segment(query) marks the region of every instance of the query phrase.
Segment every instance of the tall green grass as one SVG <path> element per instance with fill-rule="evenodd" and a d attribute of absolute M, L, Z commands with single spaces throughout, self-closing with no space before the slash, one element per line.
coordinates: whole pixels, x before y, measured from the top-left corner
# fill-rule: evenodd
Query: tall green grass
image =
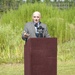
<path fill-rule="evenodd" d="M 11 25 L 12 24 L 8 24 L 6 25 L 1 25 L 0 28 L 0 63 L 5 63 L 9 62 L 7 63 L 11 62 L 9 63 L 19 62 L 23 62 L 23 54 L 24 56 L 23 52 L 24 54 L 23 49 L 23 44 L 21 38 L 21 36 L 20 31 L 21 33 L 20 29 L 19 32 L 17 26 L 16 29 L 13 29 Z"/>
<path fill-rule="evenodd" d="M 24 42 L 21 38 L 21 34 L 23 30 L 24 26 L 25 23 L 29 21 L 32 21 L 32 13 L 35 11 L 40 11 L 42 15 L 41 21 L 46 24 L 47 24 L 48 30 L 49 33 L 51 37 L 57 37 L 58 41 L 58 44 L 61 44 L 65 42 L 70 41 L 74 39 L 75 39 L 75 34 L 74 36 L 75 32 L 75 7 L 73 7 L 69 9 L 67 9 L 61 10 L 48 4 L 48 5 L 44 3 L 36 3 L 32 4 L 30 3 L 26 3 L 22 5 L 21 5 L 18 10 L 12 10 L 12 9 L 6 13 L 3 14 L 0 20 L 0 62 L 6 62 L 10 61 L 9 62 L 13 61 L 14 62 L 18 62 L 23 61 L 23 50 Z"/>
<path fill-rule="evenodd" d="M 58 46 L 58 60 L 61 61 L 72 61 L 73 60 L 74 62 L 75 58 L 75 42 L 74 44 L 75 40 L 71 40 L 73 41 L 64 42 L 66 43 L 60 44 Z"/>
<path fill-rule="evenodd" d="M 61 43 L 67 40 L 69 40 L 75 38 L 74 33 L 75 33 L 74 28 L 75 30 L 75 26 L 74 23 L 75 25 L 74 19 L 75 21 L 75 14 L 74 16 L 75 10 L 74 10 L 75 8 L 74 7 L 69 9 L 61 10 L 58 9 L 53 7 L 52 6 L 48 4 L 48 5 L 44 3 L 36 3 L 32 4 L 29 3 L 25 4 L 21 6 L 20 6 L 18 10 L 14 10 L 14 11 L 12 10 L 7 12 L 7 14 L 5 13 L 2 18 L 1 21 L 1 23 L 6 24 L 12 24 L 13 29 L 17 26 L 20 30 L 21 28 L 23 29 L 25 23 L 29 21 L 31 21 L 32 13 L 37 10 L 38 11 L 40 11 L 42 15 L 42 17 L 41 21 L 47 24 L 49 32 L 49 34 L 53 37 L 58 37 L 59 42 Z"/>

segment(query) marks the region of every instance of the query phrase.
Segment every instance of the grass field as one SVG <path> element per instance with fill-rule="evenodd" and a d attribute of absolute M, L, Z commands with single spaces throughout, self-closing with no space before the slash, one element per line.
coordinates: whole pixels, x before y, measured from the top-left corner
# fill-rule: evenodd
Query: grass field
<path fill-rule="evenodd" d="M 0 67 L 0 75 L 24 75 L 24 64 L 1 64 Z"/>
<path fill-rule="evenodd" d="M 75 75 L 75 70 L 74 72 L 75 68 L 75 7 L 69 8 L 71 9 L 60 10 L 51 6 L 52 5 L 49 5 L 41 3 L 37 4 L 39 3 L 35 3 L 33 4 L 32 4 L 29 3 L 25 4 L 21 6 L 20 6 L 18 10 L 11 10 L 6 12 L 8 13 L 3 13 L 3 15 L 1 15 L 0 22 L 0 75 L 24 75 L 24 66 L 23 61 L 24 57 L 23 53 L 24 55 L 24 48 L 23 50 L 24 44 L 25 43 L 22 39 L 21 36 L 24 25 L 26 22 L 31 21 L 31 18 L 30 18 L 33 12 L 36 10 L 40 11 L 42 15 L 42 17 L 41 21 L 45 23 L 46 24 L 47 24 L 49 34 L 53 37 L 57 37 L 58 41 L 58 58 L 57 71 L 57 75 Z M 10 63 L 14 63 L 13 64 L 9 64 Z M 5 63 L 9 63 L 7 64 Z"/>
<path fill-rule="evenodd" d="M 24 50 L 23 52 L 24 41 L 22 39 L 22 34 L 24 27 L 25 23 L 29 21 L 31 21 L 31 17 L 33 12 L 36 11 L 40 11 L 42 15 L 41 23 L 42 22 L 44 22 L 46 25 L 47 23 L 48 31 L 51 37 L 56 37 L 58 40 L 59 50 L 58 55 L 59 53 L 58 57 L 59 55 L 59 60 L 69 60 L 75 58 L 75 49 L 74 51 L 75 47 L 74 41 L 71 40 L 75 39 L 75 8 L 73 7 L 69 9 L 65 10 L 60 10 L 44 3 L 45 4 L 41 3 L 36 3 L 32 4 L 28 3 L 26 4 L 25 4 L 21 6 L 20 6 L 18 10 L 11 10 L 6 12 L 8 13 L 3 13 L 3 14 L 0 20 L 0 64 L 3 63 L 8 63 L 15 62 L 15 63 L 17 62 L 22 63 L 23 61 L 23 54 Z M 64 46 L 61 46 L 61 44 L 64 44 Z"/>
<path fill-rule="evenodd" d="M 74 64 L 75 60 L 73 61 L 72 59 L 72 61 L 60 62 L 58 62 L 57 73 L 57 75 L 75 75 L 75 62 Z"/>
<path fill-rule="evenodd" d="M 18 63 L 20 64 L 1 64 L 0 67 L 0 75 L 24 75 L 24 64 L 22 63 Z M 57 75 L 75 75 L 75 62 L 74 64 L 75 60 L 73 61 L 69 61 L 63 62 L 58 61 L 57 68 Z"/>

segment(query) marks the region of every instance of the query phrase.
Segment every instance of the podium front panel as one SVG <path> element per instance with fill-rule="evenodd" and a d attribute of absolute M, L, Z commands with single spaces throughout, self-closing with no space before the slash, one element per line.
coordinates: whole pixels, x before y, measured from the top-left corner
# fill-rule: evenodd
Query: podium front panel
<path fill-rule="evenodd" d="M 57 39 L 55 38 L 32 38 L 28 40 L 25 46 L 25 51 L 24 49 L 25 53 L 24 51 L 25 55 L 24 53 L 25 68 L 24 66 L 25 70 L 24 68 L 25 72 L 24 70 L 25 74 L 26 75 L 57 75 Z"/>

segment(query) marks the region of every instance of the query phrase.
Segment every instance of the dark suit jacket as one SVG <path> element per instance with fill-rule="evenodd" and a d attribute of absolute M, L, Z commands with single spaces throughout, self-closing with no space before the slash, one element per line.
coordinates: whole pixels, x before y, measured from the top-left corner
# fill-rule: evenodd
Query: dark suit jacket
<path fill-rule="evenodd" d="M 25 24 L 24 30 L 22 34 L 22 39 L 25 40 L 31 38 L 36 38 L 35 31 L 35 27 L 34 22 L 28 22 L 27 24 L 26 22 L 26 26 Z M 46 25 L 40 22 L 39 25 L 40 23 L 40 27 L 41 25 L 44 29 L 43 36 L 48 38 L 49 37 L 50 37 L 48 33 L 48 31 Z M 24 31 L 28 33 L 29 34 L 31 35 L 27 38 L 24 37 Z"/>

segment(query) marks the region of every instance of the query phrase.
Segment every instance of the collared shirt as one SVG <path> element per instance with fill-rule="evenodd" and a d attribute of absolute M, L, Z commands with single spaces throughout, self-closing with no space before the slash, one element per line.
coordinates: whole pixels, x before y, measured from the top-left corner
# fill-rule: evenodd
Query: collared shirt
<path fill-rule="evenodd" d="M 37 31 L 37 27 L 41 26 L 40 25 L 38 22 L 35 27 L 35 33 L 39 33 Z"/>

